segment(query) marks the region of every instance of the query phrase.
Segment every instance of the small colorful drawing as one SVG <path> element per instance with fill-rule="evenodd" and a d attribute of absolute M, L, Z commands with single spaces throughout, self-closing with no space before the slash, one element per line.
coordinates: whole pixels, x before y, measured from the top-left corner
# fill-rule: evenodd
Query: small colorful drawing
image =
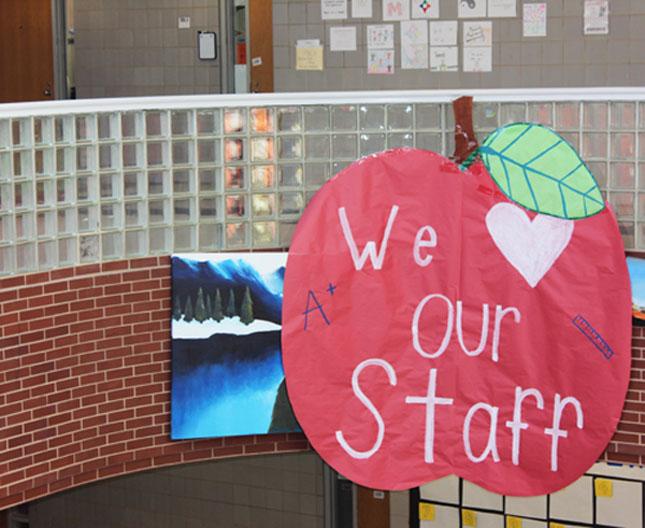
<path fill-rule="evenodd" d="M 368 74 L 386 74 L 390 75 L 394 74 L 394 50 L 368 50 Z"/>
<path fill-rule="evenodd" d="M 439 0 L 412 0 L 412 4 L 411 19 L 428 19 L 439 18 Z"/>
<path fill-rule="evenodd" d="M 367 45 L 368 49 L 390 49 L 394 48 L 394 25 L 390 24 L 386 24 L 382 25 L 367 25 Z"/>
<path fill-rule="evenodd" d="M 384 21 L 393 20 L 408 20 L 410 17 L 410 0 L 384 0 L 382 8 L 382 18 Z"/>

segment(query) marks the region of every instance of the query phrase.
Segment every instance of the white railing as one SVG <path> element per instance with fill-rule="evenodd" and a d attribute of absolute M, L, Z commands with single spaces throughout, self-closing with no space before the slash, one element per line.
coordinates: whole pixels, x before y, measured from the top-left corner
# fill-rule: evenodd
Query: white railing
<path fill-rule="evenodd" d="M 645 249 L 645 89 L 550 89 L 545 90 L 366 92 L 174 97 L 71 101 L 0 105 L 0 274 L 12 274 L 64 266 L 172 252 L 266 249 L 288 247 L 293 229 L 307 201 L 326 180 L 359 157 L 391 147 L 414 146 L 451 155 L 453 148 L 452 100 L 461 95 L 475 96 L 475 127 L 481 141 L 488 132 L 505 123 L 530 120 L 551 126 L 572 143 L 586 160 L 618 216 L 627 249 Z"/>

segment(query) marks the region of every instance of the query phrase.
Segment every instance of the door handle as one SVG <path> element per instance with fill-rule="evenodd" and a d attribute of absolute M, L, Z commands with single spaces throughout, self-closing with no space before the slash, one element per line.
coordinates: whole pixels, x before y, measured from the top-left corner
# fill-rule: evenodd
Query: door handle
<path fill-rule="evenodd" d="M 45 88 L 43 92 L 43 95 L 47 96 L 51 96 L 52 94 L 51 85 L 48 83 Z"/>

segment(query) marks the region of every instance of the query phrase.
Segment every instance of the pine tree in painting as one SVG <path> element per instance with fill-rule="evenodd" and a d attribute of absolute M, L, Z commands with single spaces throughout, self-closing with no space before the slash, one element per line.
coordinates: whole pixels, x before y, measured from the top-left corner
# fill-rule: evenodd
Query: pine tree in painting
<path fill-rule="evenodd" d="M 198 322 L 203 323 L 207 319 L 206 306 L 204 300 L 203 288 L 202 290 L 201 286 L 198 291 L 197 297 L 195 305 L 195 318 Z"/>
<path fill-rule="evenodd" d="M 179 295 L 174 298 L 173 312 L 172 316 L 174 320 L 178 321 L 181 320 L 182 314 L 181 305 Z"/>
<path fill-rule="evenodd" d="M 240 321 L 245 324 L 248 325 L 254 321 L 253 308 L 253 302 L 250 293 L 249 287 L 247 286 L 245 291 L 244 296 L 241 307 L 240 314 Z"/>
<path fill-rule="evenodd" d="M 212 316 L 215 321 L 220 322 L 224 318 L 222 306 L 222 301 L 220 291 L 218 288 L 216 291 L 214 305 L 213 309 Z"/>
<path fill-rule="evenodd" d="M 187 296 L 186 305 L 184 312 L 184 321 L 186 322 L 190 322 L 194 319 L 193 312 L 192 300 L 191 300 L 190 296 Z"/>
<path fill-rule="evenodd" d="M 206 295 L 206 318 L 208 319 L 212 319 L 213 317 L 213 309 L 211 300 L 211 296 L 207 292 Z"/>
<path fill-rule="evenodd" d="M 237 315 L 236 311 L 235 302 L 234 290 L 230 288 L 229 293 L 229 295 L 228 302 L 225 314 L 228 317 L 233 317 Z"/>

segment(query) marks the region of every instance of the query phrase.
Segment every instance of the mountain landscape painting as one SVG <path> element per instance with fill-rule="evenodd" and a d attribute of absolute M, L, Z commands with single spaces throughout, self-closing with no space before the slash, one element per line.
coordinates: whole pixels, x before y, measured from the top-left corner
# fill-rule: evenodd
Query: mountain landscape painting
<path fill-rule="evenodd" d="M 281 359 L 281 319 L 286 253 L 224 253 L 220 254 L 181 254 L 172 256 L 172 374 L 171 397 L 171 438 L 175 440 L 300 431 L 287 398 Z"/>

